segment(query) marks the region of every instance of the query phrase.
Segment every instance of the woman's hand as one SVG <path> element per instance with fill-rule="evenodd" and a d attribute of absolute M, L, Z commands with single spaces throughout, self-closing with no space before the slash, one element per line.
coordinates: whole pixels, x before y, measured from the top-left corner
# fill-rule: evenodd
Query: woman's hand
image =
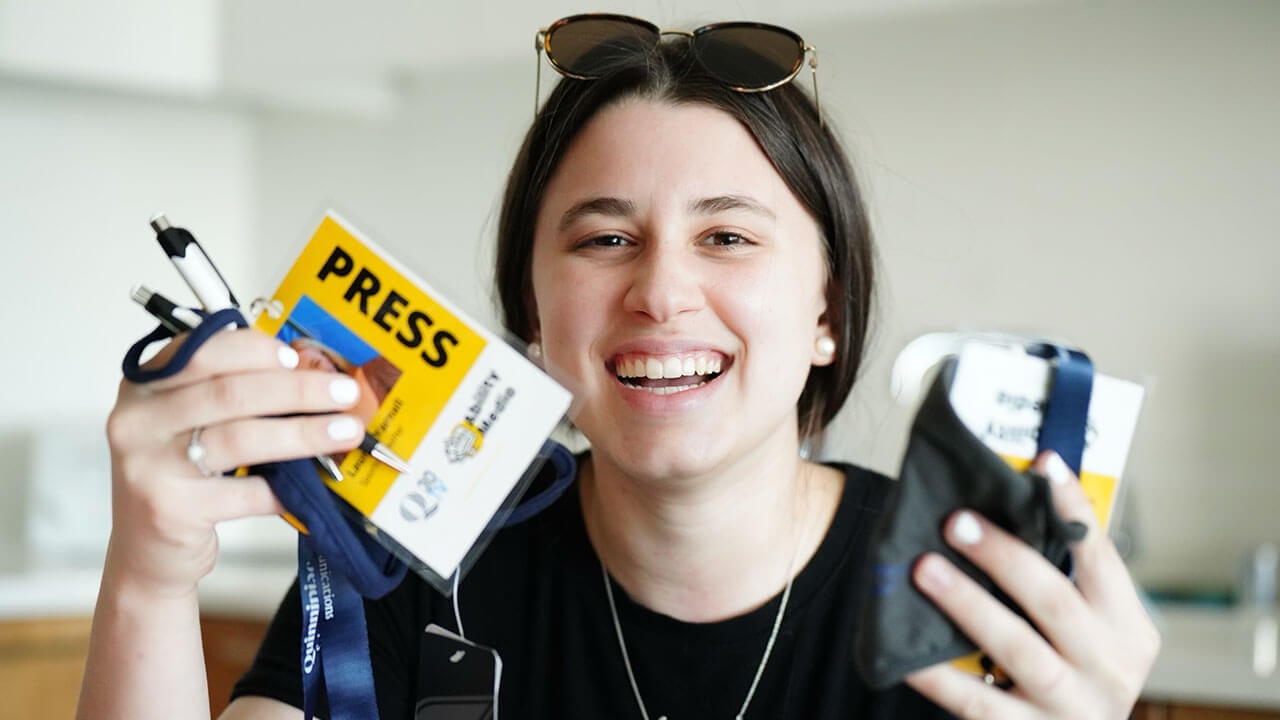
<path fill-rule="evenodd" d="M 123 380 L 107 428 L 112 461 L 113 519 L 109 565 L 117 578 L 148 593 L 175 594 L 193 591 L 198 580 L 211 570 L 218 551 L 214 523 L 234 518 L 277 513 L 283 510 L 261 477 L 228 477 L 220 474 L 245 465 L 346 451 L 359 444 L 364 424 L 340 411 L 351 407 L 359 396 L 355 382 L 345 375 L 296 369 L 299 355 L 292 348 L 258 331 L 239 330 L 215 334 L 195 353 L 187 367 L 171 378 L 140 385 Z M 205 449 L 205 465 L 213 475 L 207 478 L 187 455 L 195 429 L 200 429 L 199 442 Z M 180 336 L 147 365 L 164 364 L 182 340 Z M 303 417 L 278 417 L 308 412 Z"/>
<path fill-rule="evenodd" d="M 1037 718 L 1128 718 L 1159 650 L 1160 637 L 1142 606 L 1129 575 L 1112 542 L 1104 532 L 1073 473 L 1055 453 L 1045 453 L 1035 464 L 1050 480 L 1056 505 L 1063 518 L 1086 524 L 1087 536 L 1072 547 L 1075 584 L 1030 547 L 972 512 L 958 511 L 948 521 L 944 532 L 949 543 L 984 572 L 1025 611 L 1042 635 L 942 557 L 932 553 L 921 558 L 912 572 L 916 585 L 1010 676 L 1015 685 L 1006 691 L 945 663 L 910 674 L 905 682 L 945 709 L 965 720 Z"/>

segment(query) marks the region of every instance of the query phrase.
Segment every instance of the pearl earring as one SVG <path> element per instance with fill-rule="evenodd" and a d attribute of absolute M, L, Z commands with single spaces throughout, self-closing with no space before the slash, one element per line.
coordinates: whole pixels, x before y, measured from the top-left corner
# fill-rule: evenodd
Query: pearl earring
<path fill-rule="evenodd" d="M 823 335 L 818 338 L 815 343 L 815 348 L 818 354 L 825 359 L 833 357 L 836 351 L 836 342 L 830 335 Z"/>
<path fill-rule="evenodd" d="M 541 360 L 543 352 L 540 343 L 536 341 L 529 343 L 527 350 L 527 356 L 535 362 Z"/>

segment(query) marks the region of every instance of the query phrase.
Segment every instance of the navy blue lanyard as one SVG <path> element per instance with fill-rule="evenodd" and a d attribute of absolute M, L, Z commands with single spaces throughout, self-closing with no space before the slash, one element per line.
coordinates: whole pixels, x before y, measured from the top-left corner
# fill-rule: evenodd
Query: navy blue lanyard
<path fill-rule="evenodd" d="M 379 718 L 362 597 L 343 575 L 333 572 L 324 556 L 316 552 L 307 536 L 300 534 L 298 546 L 298 578 L 302 608 L 301 661 L 304 719 L 313 719 L 321 691 L 320 680 L 322 674 L 324 690 L 329 702 L 329 717 L 335 720 L 346 719 Z"/>
<path fill-rule="evenodd" d="M 1043 414 L 1038 441 L 1038 453 L 1050 450 L 1057 452 L 1076 475 L 1080 474 L 1088 427 L 1088 411 L 1091 399 L 1094 371 L 1093 363 L 1086 354 L 1078 350 L 1046 343 L 1028 346 L 1027 353 L 1050 360 L 1052 377 L 1049 396 Z"/>

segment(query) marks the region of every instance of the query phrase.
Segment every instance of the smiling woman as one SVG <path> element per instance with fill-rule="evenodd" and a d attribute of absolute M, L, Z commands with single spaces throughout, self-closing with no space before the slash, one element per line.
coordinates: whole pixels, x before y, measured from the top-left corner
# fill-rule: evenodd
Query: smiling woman
<path fill-rule="evenodd" d="M 608 59 L 560 83 L 536 118 L 512 169 L 499 230 L 496 275 L 507 327 L 534 347 L 548 371 L 578 391 L 575 422 L 592 447 L 579 458 L 578 484 L 539 516 L 499 533 L 459 587 L 468 638 L 502 655 L 501 705 L 520 718 L 735 718 L 1126 717 L 1159 644 L 1114 549 L 1095 525 L 1087 502 L 1056 456 L 1041 458 L 1062 514 L 1092 528 L 1075 555 L 1078 587 L 1022 543 L 963 509 L 946 526 L 947 539 L 1028 608 L 1028 623 L 934 555 L 916 564 L 913 581 L 1007 671 L 1017 684 L 1002 690 L 945 665 L 929 668 L 884 691 L 870 689 L 854 672 L 853 643 L 867 586 L 866 543 L 892 482 L 861 467 L 811 462 L 805 452 L 844 403 L 861 363 L 872 294 L 872 242 L 852 172 L 831 128 L 795 84 L 729 85 L 685 35 L 665 41 L 629 19 L 593 24 L 569 20 L 538 36 L 549 54 L 568 28 L 628 28 L 627 43 L 609 47 Z M 325 402 L 295 356 L 253 333 L 222 333 L 201 350 L 202 360 L 165 388 L 124 386 L 111 425 L 118 507 L 83 706 L 133 717 L 168 715 L 199 696 L 198 637 L 190 623 L 194 584 L 208 568 L 214 520 L 277 509 L 262 487 L 246 480 L 214 479 L 197 486 L 219 500 L 199 519 L 177 512 L 165 499 L 199 481 L 179 452 L 195 425 L 224 466 L 339 450 L 352 442 L 320 433 L 329 415 L 254 426 L 257 416 L 298 411 L 350 412 L 350 403 Z M 450 704 L 488 705 L 441 660 L 429 623 L 456 628 L 453 609 L 422 581 L 413 577 L 367 610 L 375 690 L 383 717 L 440 718 Z M 283 603 L 253 667 L 239 684 L 226 717 L 298 717 L 301 704 L 297 644 L 303 620 L 296 585 Z M 584 57 L 610 36 L 576 36 Z M 257 389 L 258 393 L 211 394 L 211 383 Z M 769 69 L 762 78 L 792 78 L 799 66 Z"/>
<path fill-rule="evenodd" d="M 715 475 L 740 477 L 742 468 L 771 464 L 774 457 L 797 457 L 797 400 L 812 367 L 830 365 L 832 356 L 818 357 L 814 343 L 827 334 L 825 253 L 817 225 L 787 187 L 744 126 L 727 113 L 703 104 L 676 106 L 665 100 L 631 99 L 603 109 L 583 128 L 545 189 L 536 225 L 531 278 L 535 309 L 531 339 L 542 342 L 547 369 L 581 388 L 581 408 L 574 422 L 593 443 L 592 466 L 610 465 L 634 480 Z M 695 383 L 682 381 L 686 360 L 696 373 L 698 359 L 717 373 Z M 618 364 L 632 365 L 631 382 L 620 379 Z M 637 381 L 634 370 L 642 364 L 645 378 Z M 626 433 L 605 431 L 621 424 Z"/>

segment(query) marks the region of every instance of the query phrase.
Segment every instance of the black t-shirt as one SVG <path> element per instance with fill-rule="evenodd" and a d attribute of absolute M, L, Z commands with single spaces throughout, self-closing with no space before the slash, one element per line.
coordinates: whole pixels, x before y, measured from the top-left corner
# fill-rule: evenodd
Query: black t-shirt
<path fill-rule="evenodd" d="M 527 522 L 500 531 L 460 585 L 460 608 L 467 639 L 497 649 L 503 664 L 499 709 L 503 718 L 548 719 L 640 718 L 613 626 L 598 559 L 587 538 L 576 484 L 544 512 Z M 892 481 L 865 469 L 840 464 L 847 479 L 832 525 L 812 559 L 796 577 L 780 633 L 746 718 L 824 718 L 950 718 L 905 685 L 878 692 L 867 688 L 854 669 L 853 646 L 868 538 Z M 782 594 L 746 615 L 711 623 L 686 623 L 638 605 L 615 583 L 614 598 L 636 679 L 650 719 L 665 716 L 673 720 L 733 718 L 746 695 L 776 617 Z M 456 689 L 435 687 L 421 659 L 424 647 L 424 628 L 431 623 L 456 631 L 451 602 L 411 573 L 400 587 L 379 601 L 366 602 L 366 615 L 377 698 L 382 719 L 414 718 L 419 699 L 456 694 Z M 232 696 L 269 696 L 301 708 L 299 640 L 302 620 L 296 582 L 279 608 L 252 667 L 236 686 Z"/>

